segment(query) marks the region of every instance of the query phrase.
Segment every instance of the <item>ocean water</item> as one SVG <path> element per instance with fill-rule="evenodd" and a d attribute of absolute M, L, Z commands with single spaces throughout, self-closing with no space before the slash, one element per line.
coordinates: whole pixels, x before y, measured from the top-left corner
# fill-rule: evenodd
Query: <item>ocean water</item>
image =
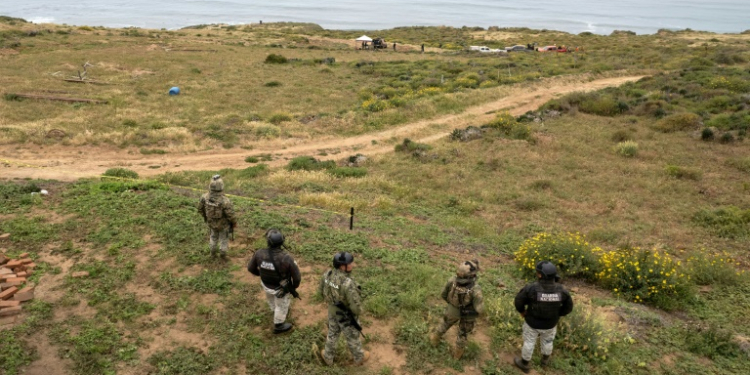
<path fill-rule="evenodd" d="M 269 1 L 245 0 L 0 0 L 0 15 L 19 17 L 38 23 L 48 22 L 90 26 L 160 28 L 174 29 L 192 25 L 214 23 L 240 24 L 285 21 L 316 23 L 327 29 L 346 29 L 369 30 L 391 28 L 401 26 L 476 26 L 525 27 L 565 31 L 571 33 L 590 32 L 607 35 L 614 30 L 630 30 L 640 34 L 651 34 L 660 29 L 690 29 L 726 33 L 736 33 L 750 29 L 750 0 L 542 0 L 530 1 L 508 0 L 333 0 L 322 1 L 280 0 Z"/>

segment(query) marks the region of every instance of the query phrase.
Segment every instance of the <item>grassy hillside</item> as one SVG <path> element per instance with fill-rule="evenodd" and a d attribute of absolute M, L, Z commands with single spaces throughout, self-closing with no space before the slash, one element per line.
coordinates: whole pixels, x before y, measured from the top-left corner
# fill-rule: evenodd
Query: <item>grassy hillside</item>
<path fill-rule="evenodd" d="M 5 96 L 0 102 L 0 133 L 5 153 L 38 145 L 59 147 L 94 144 L 179 151 L 212 147 L 249 147 L 262 139 L 358 134 L 465 109 L 503 96 L 503 86 L 559 74 L 654 74 L 619 88 L 561 97 L 518 119 L 503 113 L 480 129 L 478 139 L 461 141 L 461 129 L 429 145 L 405 140 L 390 153 L 348 166 L 349 154 L 337 162 L 316 162 L 313 156 L 292 159 L 285 167 L 268 167 L 260 155 L 248 158 L 248 168 L 168 173 L 149 180 L 95 179 L 66 183 L 51 181 L 3 181 L 0 185 L 0 233 L 12 233 L 0 246 L 9 257 L 29 252 L 39 266 L 32 278 L 37 294 L 18 322 L 0 328 L 0 374 L 33 373 L 56 367 L 73 374 L 299 374 L 516 374 L 510 360 L 520 352 L 522 319 L 513 310 L 512 297 L 532 276 L 527 266 L 544 257 L 557 262 L 577 305 L 572 315 L 562 319 L 549 374 L 743 374 L 750 354 L 750 308 L 747 247 L 750 234 L 750 150 L 745 139 L 750 120 L 747 54 L 743 37 L 684 32 L 642 36 L 623 33 L 610 36 L 574 35 L 530 30 L 396 29 L 382 33 L 386 38 L 416 45 L 425 39 L 429 53 L 356 51 L 339 40 L 352 35 L 305 25 L 286 24 L 245 27 L 202 26 L 176 31 L 27 25 L 17 20 L 1 23 L 3 52 L 0 78 Z M 353 251 L 365 297 L 364 327 L 373 359 L 364 369 L 351 367 L 343 342 L 334 368 L 320 367 L 308 349 L 325 340 L 325 305 L 314 291 L 334 252 Z M 272 321 L 257 281 L 244 268 L 268 227 L 281 228 L 303 271 L 302 300 L 293 303 L 290 316 L 297 329 L 285 338 L 270 334 Z M 442 313 L 441 288 L 462 258 L 479 258 L 488 314 L 481 318 L 462 361 L 449 356 L 453 335 L 435 349 L 427 341 L 428 330 L 437 324 Z M 206 230 L 194 205 L 214 173 L 222 174 L 241 221 L 227 263 L 209 259 Z M 504 58 L 477 56 L 436 46 L 449 33 L 454 45 L 474 44 L 479 37 L 515 44 L 553 34 L 556 43 L 587 46 L 583 54 L 523 54 Z M 106 105 L 20 100 L 10 94 L 31 92 L 106 99 Z M 61 82 L 89 61 L 89 77 L 113 84 L 96 86 Z M 302 60 L 280 64 L 263 63 L 271 53 Z M 178 84 L 185 94 L 169 98 L 165 91 Z M 66 137 L 46 137 L 49 129 L 62 129 Z M 354 230 L 349 230 L 349 208 L 355 208 Z M 334 56 L 333 66 L 313 61 Z M 89 271 L 89 277 L 72 278 L 75 271 Z M 33 38 L 23 32 L 49 28 Z M 50 196 L 30 195 L 44 187 Z"/>

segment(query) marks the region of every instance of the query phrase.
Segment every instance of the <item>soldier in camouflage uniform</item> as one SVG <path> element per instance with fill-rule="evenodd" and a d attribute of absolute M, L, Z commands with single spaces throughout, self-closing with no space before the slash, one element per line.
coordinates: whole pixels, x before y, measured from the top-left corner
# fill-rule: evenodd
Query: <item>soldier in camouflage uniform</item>
<path fill-rule="evenodd" d="M 483 298 L 481 287 L 476 283 L 477 273 L 479 269 L 477 260 L 462 262 L 458 267 L 456 275 L 449 279 L 442 292 L 441 296 L 448 304 L 445 311 L 442 324 L 435 329 L 430 336 L 431 345 L 437 346 L 445 332 L 455 324 L 459 322 L 456 346 L 452 356 L 456 359 L 461 359 L 467 343 L 467 337 L 473 330 L 476 319 L 483 311 Z"/>
<path fill-rule="evenodd" d="M 360 340 L 360 333 L 351 322 L 349 313 L 353 314 L 355 321 L 362 311 L 361 300 L 361 288 L 350 276 L 354 263 L 353 255 L 347 252 L 338 252 L 333 259 L 333 268 L 324 274 L 319 285 L 319 292 L 328 304 L 328 334 L 325 347 L 319 354 L 326 365 L 332 366 L 334 362 L 334 354 L 339 335 L 343 334 L 356 365 L 361 365 L 369 359 L 370 353 L 363 350 Z M 345 306 L 348 312 L 335 305 Z"/>
<path fill-rule="evenodd" d="M 556 332 L 556 325 L 561 317 L 569 314 L 573 308 L 572 298 L 567 290 L 561 285 L 557 283 L 558 279 L 556 267 L 550 261 L 541 261 L 536 266 L 537 281 L 527 285 L 516 295 L 514 302 L 515 308 L 524 318 L 523 333 L 524 343 L 522 349 L 522 357 L 514 357 L 514 364 L 525 373 L 530 372 L 530 363 L 537 340 L 539 337 L 542 355 L 541 364 L 543 368 L 549 364 Z"/>
<path fill-rule="evenodd" d="M 225 259 L 228 248 L 229 230 L 234 228 L 237 222 L 231 201 L 223 194 L 224 184 L 219 175 L 213 176 L 209 186 L 209 192 L 203 195 L 200 199 L 198 209 L 204 220 L 210 228 L 210 236 L 209 245 L 211 256 L 215 258 L 217 251 L 217 244 L 220 244 L 221 257 Z"/>

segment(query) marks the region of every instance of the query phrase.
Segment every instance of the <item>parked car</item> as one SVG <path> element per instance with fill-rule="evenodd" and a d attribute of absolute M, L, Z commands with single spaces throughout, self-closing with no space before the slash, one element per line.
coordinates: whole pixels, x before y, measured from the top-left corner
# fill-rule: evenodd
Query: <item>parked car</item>
<path fill-rule="evenodd" d="M 552 46 L 546 46 L 540 47 L 536 50 L 539 52 L 554 52 L 558 50 L 558 47 L 554 45 L 550 45 Z"/>
<path fill-rule="evenodd" d="M 508 52 L 503 49 L 490 49 L 490 48 L 485 46 L 481 46 L 479 50 L 479 52 L 484 53 L 506 53 Z"/>
<path fill-rule="evenodd" d="M 508 52 L 529 52 L 533 50 L 528 49 L 527 46 L 521 45 L 514 45 L 516 46 L 509 47 L 505 47 L 505 50 Z"/>

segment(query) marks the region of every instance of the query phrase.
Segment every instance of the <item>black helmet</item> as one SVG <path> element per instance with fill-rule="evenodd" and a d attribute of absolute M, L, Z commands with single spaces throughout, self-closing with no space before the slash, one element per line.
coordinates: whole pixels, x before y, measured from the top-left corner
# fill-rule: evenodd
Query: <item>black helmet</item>
<path fill-rule="evenodd" d="M 554 264 L 549 261 L 540 261 L 536 266 L 536 272 L 540 273 L 544 279 L 555 279 L 557 274 L 557 270 Z"/>
<path fill-rule="evenodd" d="M 270 248 L 278 248 L 284 244 L 284 237 L 282 233 L 276 229 L 269 229 L 266 233 L 265 238 L 266 236 L 267 243 Z"/>
<path fill-rule="evenodd" d="M 338 266 L 351 264 L 354 260 L 354 258 L 352 254 L 348 252 L 340 252 L 336 254 L 335 254 L 333 258 L 333 266 L 334 268 L 338 268 L 340 267 Z"/>

